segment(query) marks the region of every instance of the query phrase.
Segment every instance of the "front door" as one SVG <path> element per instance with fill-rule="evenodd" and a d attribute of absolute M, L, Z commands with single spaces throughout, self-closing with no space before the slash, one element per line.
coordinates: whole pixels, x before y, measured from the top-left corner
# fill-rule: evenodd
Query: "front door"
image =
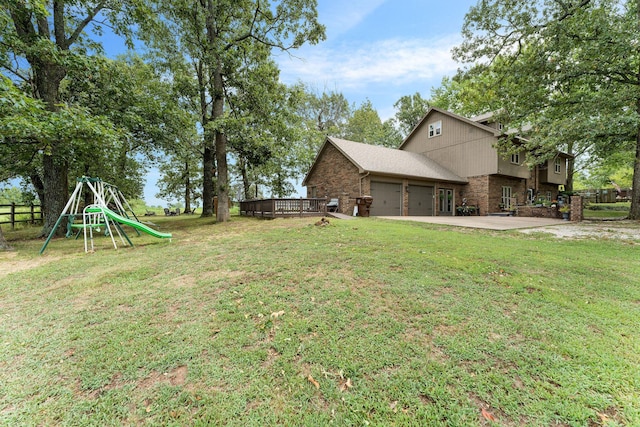
<path fill-rule="evenodd" d="M 438 206 L 439 215 L 443 216 L 452 215 L 453 209 L 453 202 L 454 204 L 453 195 L 453 189 L 439 189 L 439 208 Z"/>
<path fill-rule="evenodd" d="M 502 189 L 502 193 L 501 206 L 503 210 L 507 210 L 511 209 L 511 207 L 512 187 L 507 186 L 503 186 Z"/>

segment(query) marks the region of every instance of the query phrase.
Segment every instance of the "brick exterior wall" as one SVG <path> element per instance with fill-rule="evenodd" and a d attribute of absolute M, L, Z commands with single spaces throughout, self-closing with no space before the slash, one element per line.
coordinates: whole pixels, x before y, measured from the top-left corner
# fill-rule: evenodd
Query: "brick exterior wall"
<path fill-rule="evenodd" d="M 480 211 L 480 215 L 487 215 L 489 212 L 489 207 L 487 195 L 489 191 L 489 178 L 488 174 L 483 176 L 468 177 L 469 182 L 461 191 L 460 203 L 462 202 L 462 198 L 467 198 L 468 205 L 477 206 Z"/>
<path fill-rule="evenodd" d="M 489 212 L 499 212 L 502 210 L 500 206 L 502 202 L 502 187 L 511 187 L 512 198 L 515 199 L 516 205 L 526 203 L 526 183 L 524 179 L 518 178 L 512 178 L 504 176 L 490 176 L 489 195 Z"/>
<path fill-rule="evenodd" d="M 318 157 L 317 161 L 313 170 L 307 178 L 306 184 L 307 190 L 307 198 L 313 197 L 330 199 L 335 198 L 339 198 L 339 207 L 338 212 L 346 214 L 352 214 L 355 203 L 355 197 L 360 196 L 360 192 L 361 178 L 357 167 L 350 161 L 338 150 L 332 144 L 326 144 L 322 152 Z"/>

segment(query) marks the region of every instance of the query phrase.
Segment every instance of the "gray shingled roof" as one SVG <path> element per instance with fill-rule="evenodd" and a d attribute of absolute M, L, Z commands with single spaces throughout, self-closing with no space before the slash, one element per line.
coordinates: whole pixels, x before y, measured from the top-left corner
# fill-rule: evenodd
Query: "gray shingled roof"
<path fill-rule="evenodd" d="M 361 172 L 426 179 L 444 181 L 466 183 L 466 179 L 462 178 L 428 158 L 420 154 L 373 145 L 355 142 L 331 137 L 326 138 L 359 168 Z"/>

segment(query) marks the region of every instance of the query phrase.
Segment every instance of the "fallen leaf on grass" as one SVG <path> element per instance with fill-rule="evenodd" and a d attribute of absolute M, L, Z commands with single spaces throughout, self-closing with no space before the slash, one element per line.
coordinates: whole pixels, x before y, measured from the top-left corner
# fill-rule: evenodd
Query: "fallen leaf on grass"
<path fill-rule="evenodd" d="M 350 378 L 349 378 L 341 385 L 340 390 L 340 391 L 344 391 L 353 387 L 352 383 Z"/>
<path fill-rule="evenodd" d="M 319 382 L 314 379 L 310 374 L 307 379 L 308 379 L 308 381 L 312 383 L 316 388 L 317 389 L 321 388 Z"/>
<path fill-rule="evenodd" d="M 485 409 L 483 407 L 481 411 L 483 417 L 487 420 L 490 421 L 496 421 L 496 419 L 493 414 L 492 414 Z"/>
<path fill-rule="evenodd" d="M 271 318 L 275 318 L 274 319 L 285 314 L 285 311 L 283 310 L 281 311 L 271 313 Z"/>
<path fill-rule="evenodd" d="M 599 411 L 597 414 L 600 418 L 601 419 L 601 423 L 604 425 L 609 421 L 609 416 L 603 413 L 599 413 Z"/>

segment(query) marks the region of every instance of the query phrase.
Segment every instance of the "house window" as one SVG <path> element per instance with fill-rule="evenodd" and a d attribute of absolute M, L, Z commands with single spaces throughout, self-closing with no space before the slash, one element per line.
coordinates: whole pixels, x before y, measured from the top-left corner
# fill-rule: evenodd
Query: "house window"
<path fill-rule="evenodd" d="M 442 133 L 442 121 L 438 121 L 433 123 L 429 124 L 429 138 L 437 136 L 440 136 Z"/>
<path fill-rule="evenodd" d="M 561 163 L 560 158 L 556 157 L 555 162 L 554 160 L 555 173 L 561 173 L 562 168 L 562 164 Z"/>
<path fill-rule="evenodd" d="M 503 186 L 502 189 L 501 207 L 503 210 L 507 210 L 511 209 L 512 197 L 512 187 L 507 186 Z"/>
<path fill-rule="evenodd" d="M 520 164 L 520 160 L 519 153 L 513 153 L 515 154 L 511 154 L 511 163 L 519 165 Z"/>
<path fill-rule="evenodd" d="M 317 198 L 317 188 L 318 187 L 314 186 L 310 188 L 310 197 L 313 198 Z"/>

